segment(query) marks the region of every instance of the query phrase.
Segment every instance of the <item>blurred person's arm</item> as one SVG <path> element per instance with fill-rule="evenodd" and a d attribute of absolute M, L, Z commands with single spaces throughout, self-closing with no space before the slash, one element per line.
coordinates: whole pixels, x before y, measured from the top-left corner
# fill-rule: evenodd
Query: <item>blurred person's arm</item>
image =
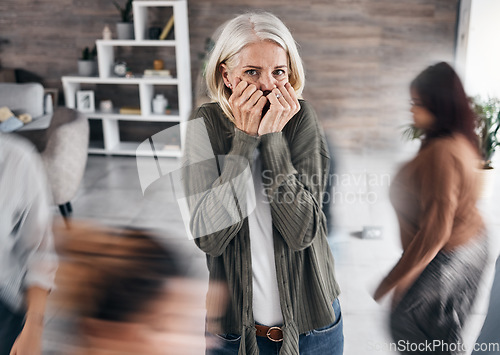
<path fill-rule="evenodd" d="M 26 296 L 27 310 L 25 322 L 23 329 L 14 344 L 11 351 L 11 355 L 35 355 L 41 353 L 41 343 L 43 331 L 44 315 L 47 297 L 48 295 L 48 290 L 36 286 L 32 286 L 26 292 Z"/>
<path fill-rule="evenodd" d="M 455 214 L 458 204 L 461 180 L 454 157 L 441 145 L 432 147 L 434 153 L 426 168 L 419 176 L 415 177 L 421 184 L 420 208 L 422 212 L 418 232 L 404 249 L 402 257 L 381 283 L 374 294 L 374 299 L 379 300 L 393 288 L 397 286 L 397 293 L 394 300 L 396 304 L 398 299 L 412 284 L 450 239 Z"/>
<path fill-rule="evenodd" d="M 57 267 L 57 258 L 54 247 L 52 228 L 52 215 L 50 208 L 49 188 L 46 181 L 44 168 L 39 156 L 35 154 L 29 165 L 28 177 L 33 180 L 29 185 L 24 187 L 26 199 L 26 208 L 18 226 L 18 240 L 17 244 L 18 256 L 25 264 L 27 269 L 23 281 L 25 305 L 27 310 L 25 324 L 12 349 L 12 354 L 21 355 L 25 354 L 30 355 L 40 353 L 46 302 L 49 291 L 54 288 L 54 280 Z"/>

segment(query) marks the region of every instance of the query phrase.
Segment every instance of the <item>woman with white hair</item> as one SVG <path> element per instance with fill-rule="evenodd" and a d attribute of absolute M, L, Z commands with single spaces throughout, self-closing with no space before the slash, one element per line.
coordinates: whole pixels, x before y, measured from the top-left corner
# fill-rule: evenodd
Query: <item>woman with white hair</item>
<path fill-rule="evenodd" d="M 289 30 L 277 17 L 269 13 L 250 13 L 238 16 L 225 24 L 210 55 L 205 74 L 209 95 L 214 102 L 203 105 L 194 111 L 187 129 L 184 181 L 190 213 L 190 228 L 197 246 L 206 253 L 210 279 L 207 301 L 207 354 L 343 354 L 342 321 L 338 296 L 340 291 L 334 276 L 334 262 L 326 237 L 325 217 L 321 209 L 328 170 L 329 158 L 324 135 L 312 107 L 300 98 L 305 79 L 302 63 L 294 40 Z M 209 159 L 209 149 L 216 158 Z"/>

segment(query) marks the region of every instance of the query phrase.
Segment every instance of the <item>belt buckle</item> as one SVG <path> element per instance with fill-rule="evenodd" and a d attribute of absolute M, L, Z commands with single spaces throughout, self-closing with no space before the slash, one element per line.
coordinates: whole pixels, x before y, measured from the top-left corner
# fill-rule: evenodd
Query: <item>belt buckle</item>
<path fill-rule="evenodd" d="M 267 332 L 266 335 L 268 339 L 274 342 L 279 342 L 283 341 L 283 334 L 281 328 L 276 326 L 272 326 L 274 327 L 270 327 Z M 280 332 L 281 334 L 281 338 L 279 339 L 275 339 L 271 337 L 271 332 L 272 330 L 276 330 Z"/>

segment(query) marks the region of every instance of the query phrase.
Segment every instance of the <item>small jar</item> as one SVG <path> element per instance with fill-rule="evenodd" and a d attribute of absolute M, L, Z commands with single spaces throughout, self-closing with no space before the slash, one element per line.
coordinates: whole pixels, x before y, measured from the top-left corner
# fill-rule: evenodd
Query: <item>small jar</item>
<path fill-rule="evenodd" d="M 164 61 L 160 59 L 156 59 L 158 60 L 154 60 L 153 65 L 154 70 L 163 70 L 164 68 Z"/>
<path fill-rule="evenodd" d="M 153 113 L 158 114 L 165 114 L 165 112 L 168 102 L 166 98 L 165 98 L 163 94 L 157 94 L 152 103 Z"/>
<path fill-rule="evenodd" d="M 100 110 L 104 113 L 112 113 L 113 111 L 113 104 L 111 100 L 101 100 L 100 103 Z"/>

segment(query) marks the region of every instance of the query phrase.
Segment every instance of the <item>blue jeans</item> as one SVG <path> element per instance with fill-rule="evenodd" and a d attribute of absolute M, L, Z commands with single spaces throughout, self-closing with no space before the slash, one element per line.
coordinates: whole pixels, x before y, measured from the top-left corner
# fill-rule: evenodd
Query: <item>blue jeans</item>
<path fill-rule="evenodd" d="M 23 327 L 24 323 L 24 314 L 16 313 L 12 312 L 1 300 L 0 303 L 0 355 L 9 355 L 11 348 L 21 331 Z"/>
<path fill-rule="evenodd" d="M 299 350 L 301 355 L 319 355 L 317 354 L 339 355 L 343 354 L 344 341 L 343 332 L 343 322 L 339 300 L 337 298 L 333 303 L 333 307 L 336 318 L 335 322 L 325 327 L 319 328 L 299 335 Z M 207 349 L 206 355 L 234 355 L 238 354 L 241 336 L 237 334 L 213 334 L 207 333 L 207 338 L 215 339 L 218 346 L 216 349 Z M 283 342 L 275 342 L 263 337 L 257 336 L 257 342 L 259 349 L 259 354 L 264 355 L 278 354 Z"/>

